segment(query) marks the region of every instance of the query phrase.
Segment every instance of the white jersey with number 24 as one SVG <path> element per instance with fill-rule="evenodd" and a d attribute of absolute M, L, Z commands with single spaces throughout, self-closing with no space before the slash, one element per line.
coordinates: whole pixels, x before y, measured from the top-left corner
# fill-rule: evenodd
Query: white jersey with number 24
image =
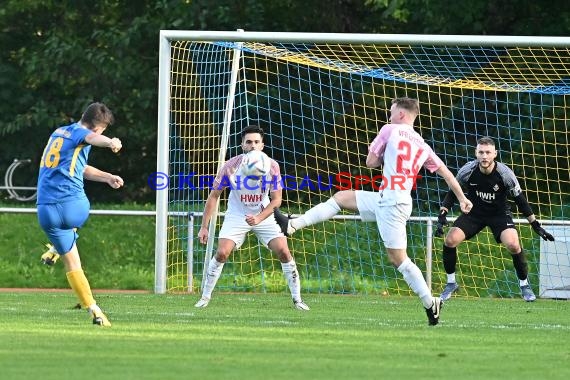
<path fill-rule="evenodd" d="M 383 181 L 380 187 L 380 205 L 412 204 L 411 192 L 422 178 L 418 176 L 419 170 L 423 166 L 433 174 L 443 163 L 421 136 L 410 125 L 402 124 L 386 124 L 381 129 L 378 135 L 370 145 L 369 151 L 381 159 L 383 166 Z"/>

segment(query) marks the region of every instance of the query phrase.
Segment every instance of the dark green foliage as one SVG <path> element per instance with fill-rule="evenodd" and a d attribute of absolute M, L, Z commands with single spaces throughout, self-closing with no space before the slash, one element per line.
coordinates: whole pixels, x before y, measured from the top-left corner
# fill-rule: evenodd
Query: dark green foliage
<path fill-rule="evenodd" d="M 158 39 L 160 29 L 215 30 L 280 31 L 354 33 L 433 33 L 458 34 L 557 35 L 566 35 L 570 22 L 567 4 L 561 0 L 553 3 L 506 1 L 499 6 L 493 2 L 478 0 L 465 7 L 463 2 L 418 0 L 345 0 L 323 1 L 289 0 L 285 1 L 181 0 L 148 0 L 134 1 L 104 0 L 95 2 L 73 1 L 5 0 L 0 11 L 0 134 L 2 138 L 0 153 L 0 174 L 16 158 L 30 158 L 37 165 L 48 135 L 57 126 L 77 120 L 88 102 L 105 101 L 116 114 L 116 123 L 107 133 L 122 138 L 124 148 L 118 157 L 107 152 L 93 152 L 91 164 L 113 171 L 125 178 L 126 186 L 122 192 L 101 191 L 95 184 L 92 199 L 98 201 L 152 201 L 155 195 L 146 185 L 146 179 L 156 166 Z M 33 175 L 35 171 L 32 165 L 28 170 Z"/>

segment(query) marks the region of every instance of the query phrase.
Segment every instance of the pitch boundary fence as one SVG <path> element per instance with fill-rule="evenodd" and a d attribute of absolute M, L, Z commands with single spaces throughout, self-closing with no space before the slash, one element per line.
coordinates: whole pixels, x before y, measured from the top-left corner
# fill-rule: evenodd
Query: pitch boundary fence
<path fill-rule="evenodd" d="M 187 227 L 188 231 L 187 258 L 188 289 L 193 289 L 193 258 L 194 254 L 192 241 L 195 237 L 194 232 L 195 218 L 202 217 L 203 212 L 171 212 L 167 212 L 169 217 L 181 217 L 185 216 L 188 218 Z M 437 221 L 437 217 L 411 217 L 409 221 L 425 222 L 427 226 L 426 235 L 426 280 L 430 289 L 432 280 L 433 239 L 433 229 L 434 225 Z M 155 252 L 155 293 L 166 293 L 161 289 L 166 289 L 166 264 L 161 261 L 166 256 L 159 252 Z M 125 216 L 141 216 L 156 217 L 156 211 L 132 210 L 90 210 L 90 215 Z M 36 208 L 0 207 L 0 214 L 5 213 L 32 214 L 38 213 Z M 570 221 L 552 220 L 541 220 L 542 225 L 561 226 L 570 226 Z M 360 215 L 337 215 L 332 219 L 343 220 L 356 220 L 360 219 Z M 523 224 L 528 223 L 527 219 L 514 219 L 515 224 Z M 457 218 L 449 217 L 447 221 L 452 222 Z M 219 213 L 220 216 L 224 216 L 224 213 Z M 211 254 L 211 252 L 206 252 L 206 255 Z"/>

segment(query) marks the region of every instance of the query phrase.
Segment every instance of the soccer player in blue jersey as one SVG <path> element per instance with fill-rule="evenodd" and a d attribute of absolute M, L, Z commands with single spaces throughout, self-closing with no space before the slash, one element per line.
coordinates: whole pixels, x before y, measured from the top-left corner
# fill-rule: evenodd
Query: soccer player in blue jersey
<path fill-rule="evenodd" d="M 490 228 L 497 242 L 502 244 L 510 251 L 516 273 L 519 280 L 522 298 L 529 303 L 537 299 L 528 281 L 528 266 L 524 252 L 521 246 L 507 199 L 509 195 L 513 197 L 520 212 L 525 216 L 535 232 L 545 240 L 554 241 L 554 237 L 541 227 L 523 193 L 515 175 L 509 167 L 495 160 L 497 153 L 494 140 L 488 136 L 478 139 L 476 150 L 476 160 L 471 161 L 460 168 L 456 177 L 461 186 L 467 190 L 467 198 L 474 204 L 470 214 L 462 214 L 458 217 L 445 237 L 443 248 L 443 262 L 447 275 L 447 283 L 440 297 L 444 301 L 450 298 L 452 294 L 459 289 L 455 276 L 455 270 L 457 259 L 457 247 L 460 243 L 473 237 L 486 227 Z M 446 215 L 456 200 L 454 192 L 449 191 L 441 205 L 436 232 L 436 236 L 443 236 L 443 226 L 447 224 Z"/>
<path fill-rule="evenodd" d="M 90 204 L 84 191 L 83 179 L 106 183 L 114 189 L 123 187 L 123 178 L 87 165 L 88 156 L 92 146 L 109 148 L 116 153 L 123 147 L 119 138 L 110 138 L 101 134 L 114 122 L 114 115 L 103 103 L 92 103 L 85 110 L 79 122 L 60 127 L 51 134 L 41 158 L 37 190 L 37 211 L 39 224 L 48 237 L 56 252 L 52 254 L 53 262 L 59 256 L 64 264 L 68 282 L 79 300 L 82 307 L 88 310 L 93 319 L 93 324 L 101 326 L 111 326 L 111 324 L 94 300 L 89 283 L 83 271 L 76 243 L 78 236 L 76 232 L 86 221 L 89 215 Z"/>

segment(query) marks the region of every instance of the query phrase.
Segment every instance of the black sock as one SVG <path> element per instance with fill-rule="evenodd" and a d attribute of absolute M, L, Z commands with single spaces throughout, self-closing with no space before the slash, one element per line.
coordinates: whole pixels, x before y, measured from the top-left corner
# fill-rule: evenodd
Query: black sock
<path fill-rule="evenodd" d="M 443 262 L 446 273 L 449 274 L 455 273 L 456 267 L 457 258 L 457 254 L 456 247 L 451 248 L 444 245 L 443 248 Z"/>
<path fill-rule="evenodd" d="M 523 250 L 521 248 L 521 252 L 517 254 L 511 254 L 514 267 L 516 271 L 518 279 L 521 280 L 526 280 L 528 276 L 528 265 L 526 260 L 526 256 Z"/>

